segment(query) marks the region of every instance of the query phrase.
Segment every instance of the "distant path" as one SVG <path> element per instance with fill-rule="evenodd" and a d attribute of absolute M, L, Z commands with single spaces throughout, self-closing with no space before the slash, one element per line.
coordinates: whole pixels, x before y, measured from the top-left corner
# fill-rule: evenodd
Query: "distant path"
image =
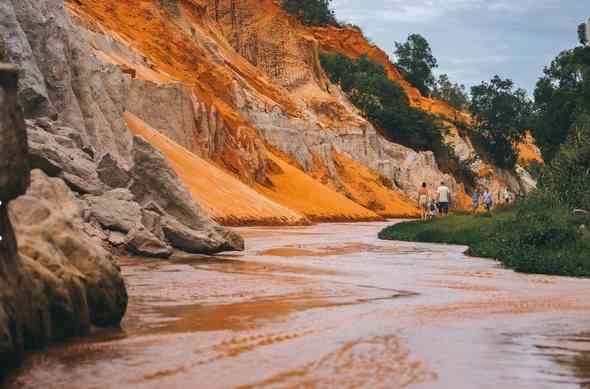
<path fill-rule="evenodd" d="M 380 241 L 375 237 L 386 223 L 361 223 L 353 224 L 325 224 L 309 227 L 241 228 L 250 246 L 245 253 L 222 257 L 207 262 L 188 257 L 171 262 L 127 258 L 122 262 L 130 292 L 130 308 L 122 332 L 97 333 L 94 338 L 61 346 L 29 357 L 25 367 L 12 378 L 8 388 L 141 388 L 316 387 L 373 388 L 419 387 L 448 388 L 527 388 L 576 387 L 590 379 L 590 280 L 517 274 L 500 268 L 494 261 L 464 257 L 462 247 Z"/>

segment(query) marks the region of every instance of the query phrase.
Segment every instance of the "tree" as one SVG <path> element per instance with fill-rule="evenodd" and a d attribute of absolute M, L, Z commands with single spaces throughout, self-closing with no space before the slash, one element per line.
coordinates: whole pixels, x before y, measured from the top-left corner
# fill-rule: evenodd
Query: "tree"
<path fill-rule="evenodd" d="M 580 46 L 570 50 L 564 51 L 557 56 L 548 67 L 544 68 L 544 74 L 537 83 L 535 91 L 535 104 L 536 120 L 533 132 L 547 162 L 551 160 L 568 137 L 569 132 L 580 113 L 585 112 L 590 112 L 590 47 Z"/>
<path fill-rule="evenodd" d="M 572 208 L 579 208 L 590 209 L 590 114 L 583 113 L 578 116 L 571 129 L 566 142 L 560 149 L 556 156 L 549 166 L 546 168 L 541 180 L 541 186 L 545 189 L 558 196 L 559 200 L 564 204 L 568 205 Z"/>
<path fill-rule="evenodd" d="M 517 153 L 514 146 L 522 140 L 530 124 L 530 119 L 532 112 L 532 102 L 527 98 L 526 91 L 514 88 L 514 83 L 509 79 L 502 79 L 497 75 L 489 82 L 484 82 L 471 88 L 471 104 L 470 108 L 474 118 L 474 128 L 476 132 L 482 139 L 484 145 L 496 164 L 502 167 L 513 168 L 517 160 Z"/>
<path fill-rule="evenodd" d="M 296 17 L 305 25 L 315 26 L 338 25 L 334 12 L 331 7 L 331 0 L 283 0 L 282 5 L 285 10 Z"/>
<path fill-rule="evenodd" d="M 405 43 L 395 42 L 395 54 L 397 58 L 397 65 L 405 74 L 407 80 L 417 88 L 418 88 L 423 95 L 428 95 L 434 84 L 434 77 L 431 69 L 438 67 L 436 58 L 433 55 L 428 41 L 422 36 L 418 34 L 410 34 Z"/>
<path fill-rule="evenodd" d="M 578 38 L 581 45 L 586 45 L 588 42 L 586 31 L 587 28 L 586 23 L 583 23 L 578 26 Z"/>
<path fill-rule="evenodd" d="M 468 101 L 465 85 L 451 82 L 447 74 L 441 74 L 434 84 L 432 92 L 432 97 L 445 101 L 454 108 L 460 110 L 466 108 Z"/>
<path fill-rule="evenodd" d="M 402 88 L 396 83 L 389 79 L 382 65 L 372 62 L 365 54 L 354 61 L 340 54 L 322 54 L 320 58 L 322 66 L 333 83 L 339 84 L 355 106 L 376 126 L 384 131 L 384 135 L 390 140 L 418 150 L 430 150 L 442 142 L 439 123 L 431 116 L 420 110 L 410 106 L 408 97 Z"/>

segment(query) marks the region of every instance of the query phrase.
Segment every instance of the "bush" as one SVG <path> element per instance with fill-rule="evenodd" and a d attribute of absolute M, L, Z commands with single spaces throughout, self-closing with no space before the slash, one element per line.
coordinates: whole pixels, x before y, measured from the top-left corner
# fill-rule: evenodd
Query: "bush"
<path fill-rule="evenodd" d="M 484 82 L 471 88 L 471 97 L 470 110 L 474 119 L 474 125 L 472 131 L 476 143 L 487 150 L 495 165 L 506 168 L 514 168 L 518 158 L 515 145 L 522 140 L 530 124 L 532 112 L 532 104 L 523 89 L 514 89 L 514 83 L 509 79 L 504 79 L 496 76 L 489 82 Z"/>
<path fill-rule="evenodd" d="M 380 238 L 385 239 L 457 244 L 469 246 L 468 254 L 472 255 L 497 259 L 506 266 L 522 272 L 574 276 L 590 276 L 590 244 L 579 228 L 585 221 L 571 217 L 569 208 L 565 207 L 556 197 L 546 192 L 538 192 L 529 199 L 515 207 L 496 213 L 493 217 L 462 215 L 455 215 L 435 221 L 402 223 L 383 230 L 380 234 Z"/>
<path fill-rule="evenodd" d="M 399 85 L 388 78 L 384 68 L 380 65 L 373 62 L 365 55 L 356 60 L 352 60 L 340 54 L 323 53 L 320 58 L 323 67 L 332 82 L 340 85 L 351 101 L 375 126 L 383 130 L 385 137 L 389 140 L 417 150 L 431 150 L 435 148 L 442 150 L 444 144 L 441 133 L 442 125 L 435 117 L 410 106 L 408 97 L 405 92 Z"/>
<path fill-rule="evenodd" d="M 331 4 L 331 0 L 282 0 L 282 6 L 285 10 L 299 19 L 303 24 L 311 26 L 317 26 L 338 25 L 338 24 L 333 11 L 330 6 Z"/>
<path fill-rule="evenodd" d="M 572 208 L 582 208 L 590 210 L 590 114 L 580 114 L 577 121 L 573 125 L 566 143 L 560 149 L 553 161 L 546 168 L 541 178 L 541 185 L 545 190 L 555 194 L 562 202 Z"/>

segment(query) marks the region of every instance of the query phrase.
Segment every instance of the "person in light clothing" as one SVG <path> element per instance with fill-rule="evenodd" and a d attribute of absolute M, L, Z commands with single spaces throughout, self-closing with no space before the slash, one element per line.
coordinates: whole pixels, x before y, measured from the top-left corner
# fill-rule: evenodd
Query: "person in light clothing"
<path fill-rule="evenodd" d="M 451 198 L 451 194 L 450 189 L 446 186 L 444 182 L 441 182 L 441 185 L 438 187 L 437 192 L 438 207 L 441 215 L 448 215 Z"/>
<path fill-rule="evenodd" d="M 418 200 L 419 206 L 421 213 L 421 218 L 422 220 L 426 220 L 428 216 L 429 206 L 429 199 L 430 197 L 429 192 L 427 188 L 427 184 L 424 182 L 418 192 Z"/>

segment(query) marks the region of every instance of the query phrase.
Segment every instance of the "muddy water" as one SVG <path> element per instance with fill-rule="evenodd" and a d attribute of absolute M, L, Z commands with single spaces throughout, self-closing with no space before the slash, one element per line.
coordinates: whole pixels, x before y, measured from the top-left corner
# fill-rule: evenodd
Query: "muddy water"
<path fill-rule="evenodd" d="M 323 388 L 517 388 L 590 387 L 590 280 L 518 274 L 502 269 L 493 261 L 465 257 L 460 247 L 378 241 L 376 234 L 385 224 L 371 223 L 363 224 L 329 224 L 300 228 L 243 228 L 249 247 L 245 253 L 211 258 L 187 256 L 167 262 L 123 258 L 122 265 L 130 292 L 129 312 L 120 331 L 100 331 L 87 338 L 31 355 L 23 368 L 8 381 L 8 388 L 193 388 Z"/>

